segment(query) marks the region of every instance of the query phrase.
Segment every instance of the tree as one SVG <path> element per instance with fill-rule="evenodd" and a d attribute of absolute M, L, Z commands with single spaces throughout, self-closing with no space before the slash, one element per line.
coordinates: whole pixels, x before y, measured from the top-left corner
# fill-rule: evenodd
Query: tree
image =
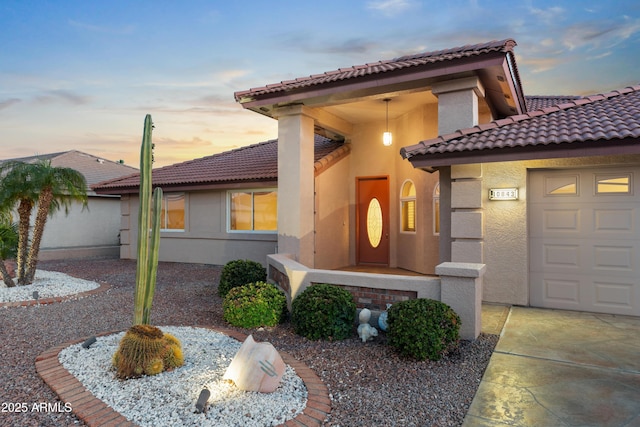
<path fill-rule="evenodd" d="M 0 274 L 4 282 L 6 287 L 14 287 L 15 283 L 9 273 L 4 262 L 5 260 L 15 258 L 17 252 L 18 238 L 18 233 L 17 224 L 12 222 L 12 218 L 9 211 L 0 211 Z"/>
<path fill-rule="evenodd" d="M 18 285 L 27 285 L 32 283 L 35 275 L 41 241 L 48 216 L 52 215 L 63 207 L 67 215 L 72 201 L 78 201 L 83 204 L 83 208 L 87 206 L 86 181 L 83 175 L 75 169 L 63 167 L 52 167 L 50 160 L 40 160 L 34 163 L 27 163 L 16 161 L 6 162 L 0 169 L 0 174 L 2 178 L 0 190 L 0 207 L 14 207 L 18 204 L 18 215 L 19 219 L 17 265 Z M 29 229 L 31 213 L 36 205 L 37 210 L 30 243 L 29 241 Z"/>

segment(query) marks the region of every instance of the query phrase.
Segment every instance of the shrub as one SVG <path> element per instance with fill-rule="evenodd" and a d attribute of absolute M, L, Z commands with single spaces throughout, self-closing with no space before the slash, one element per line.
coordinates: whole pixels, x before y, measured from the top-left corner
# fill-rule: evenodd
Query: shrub
<path fill-rule="evenodd" d="M 235 326 L 247 328 L 253 328 L 261 326 L 274 326 L 280 323 L 286 311 L 286 296 L 275 285 L 262 282 L 257 282 L 234 288 L 228 292 L 223 301 L 223 314 L 224 320 Z"/>
<path fill-rule="evenodd" d="M 309 287 L 292 301 L 292 315 L 291 319 L 295 333 L 313 340 L 321 339 L 342 340 L 353 334 L 356 311 L 356 306 L 352 295 L 347 291 L 335 285 L 323 284 L 317 284 Z"/>
<path fill-rule="evenodd" d="M 428 358 L 432 360 L 439 360 L 445 352 L 457 344 L 459 336 L 460 318 L 451 307 L 439 301 L 421 298 L 394 303 L 388 311 L 388 341 L 400 354 L 422 360 Z"/>
<path fill-rule="evenodd" d="M 218 291 L 219 296 L 224 298 L 230 290 L 236 287 L 251 283 L 262 282 L 266 281 L 266 270 L 260 263 L 249 260 L 235 260 L 227 263 L 222 270 Z"/>

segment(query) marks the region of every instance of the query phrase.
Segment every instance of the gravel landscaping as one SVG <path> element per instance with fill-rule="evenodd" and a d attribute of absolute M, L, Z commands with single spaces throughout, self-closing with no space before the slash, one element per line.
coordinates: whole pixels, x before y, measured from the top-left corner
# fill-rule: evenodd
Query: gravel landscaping
<path fill-rule="evenodd" d="M 311 341 L 293 334 L 288 323 L 276 327 L 253 330 L 237 329 L 246 334 L 252 333 L 256 341 L 270 341 L 277 349 L 288 353 L 314 370 L 328 387 L 332 403 L 332 411 L 325 426 L 456 426 L 461 425 L 498 339 L 495 335 L 482 335 L 474 342 L 461 342 L 458 349 L 437 362 L 417 362 L 399 357 L 385 343 L 385 335 L 381 334 L 372 342 L 362 343 L 355 334 L 351 339 L 338 342 Z M 41 261 L 38 269 L 61 272 L 89 281 L 111 284 L 109 291 L 80 299 L 46 305 L 0 308 L 2 356 L 0 367 L 0 382 L 3 386 L 1 426 L 60 426 L 83 425 L 73 414 L 65 411 L 64 405 L 58 405 L 59 412 L 38 412 L 41 403 L 54 404 L 59 400 L 35 371 L 34 360 L 42 352 L 56 345 L 105 332 L 126 330 L 130 325 L 133 313 L 133 295 L 136 261 L 112 259 Z M 152 324 L 173 326 L 228 326 L 222 318 L 222 301 L 217 295 L 217 283 L 222 267 L 196 264 L 159 263 L 157 288 L 152 311 Z"/>

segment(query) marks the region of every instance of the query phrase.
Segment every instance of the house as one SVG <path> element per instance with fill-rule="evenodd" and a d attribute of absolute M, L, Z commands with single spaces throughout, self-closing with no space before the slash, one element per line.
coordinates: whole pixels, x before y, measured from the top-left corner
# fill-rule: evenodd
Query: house
<path fill-rule="evenodd" d="M 29 163 L 41 160 L 49 160 L 52 166 L 73 168 L 83 174 L 87 183 L 88 206 L 84 209 L 80 203 L 72 202 L 68 216 L 62 211 L 47 219 L 39 254 L 40 260 L 105 256 L 118 256 L 120 243 L 119 239 L 120 227 L 120 202 L 118 196 L 97 194 L 90 187 L 98 182 L 137 173 L 137 169 L 132 167 L 75 150 L 19 158 L 9 159 Z M 32 218 L 35 219 L 35 211 Z"/>
<path fill-rule="evenodd" d="M 639 87 L 592 97 L 556 96 L 528 97 L 524 94 L 514 53 L 516 41 L 507 39 L 384 60 L 236 92 L 235 98 L 244 108 L 278 120 L 277 163 L 277 230 L 270 235 L 274 255 L 268 255 L 269 277 L 294 296 L 312 282 L 338 283 L 353 291 L 360 306 L 384 307 L 384 303 L 415 297 L 435 297 L 450 304 L 470 327 L 462 336 L 475 337 L 479 332 L 480 301 L 635 315 L 640 315 L 640 251 L 637 246 L 640 166 Z M 318 175 L 315 145 L 319 134 L 344 144 Z M 382 266 L 397 269 L 394 276 L 335 271 L 346 266 Z M 227 194 L 207 220 L 228 223 L 233 199 Z M 234 258 L 244 257 L 255 244 L 255 234 L 243 244 L 216 246 L 216 250 L 229 250 Z M 210 249 L 194 240 L 194 249 L 179 259 L 201 259 L 200 253 Z M 417 279 L 401 274 L 404 270 L 423 274 Z"/>
<path fill-rule="evenodd" d="M 163 187 L 163 211 L 159 260 L 166 261 L 217 264 L 222 265 L 234 259 L 252 259 L 265 264 L 267 255 L 277 252 L 277 227 L 278 145 L 275 139 L 218 154 L 159 168 L 153 170 L 153 185 Z M 137 247 L 137 215 L 139 207 L 139 174 L 103 182 L 93 188 L 98 194 L 121 194 L 121 237 L 120 256 L 124 259 L 135 259 Z M 343 142 L 316 135 L 314 141 L 312 167 L 320 182 L 328 173 L 329 166 L 348 154 L 348 148 Z"/>

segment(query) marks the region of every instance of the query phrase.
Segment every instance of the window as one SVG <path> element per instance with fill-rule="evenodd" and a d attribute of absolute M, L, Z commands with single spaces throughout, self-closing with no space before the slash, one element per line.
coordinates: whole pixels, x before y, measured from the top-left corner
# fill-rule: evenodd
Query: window
<path fill-rule="evenodd" d="M 277 231 L 277 192 L 270 189 L 268 190 L 256 190 L 230 191 L 228 194 L 229 216 L 228 214 L 229 222 L 228 227 L 230 231 L 274 232 Z"/>
<path fill-rule="evenodd" d="M 163 195 L 161 215 L 161 230 L 175 230 L 184 231 L 185 227 L 185 197 L 184 193 L 167 193 Z"/>
<path fill-rule="evenodd" d="M 434 235 L 439 236 L 440 232 L 440 186 L 439 181 L 434 187 L 432 200 L 433 202 L 433 229 Z"/>
<path fill-rule="evenodd" d="M 403 183 L 401 191 L 401 230 L 404 232 L 416 232 L 416 190 L 412 180 L 408 180 Z"/>
<path fill-rule="evenodd" d="M 596 177 L 596 194 L 631 194 L 631 174 L 601 175 L 597 174 Z"/>
<path fill-rule="evenodd" d="M 557 196 L 578 195 L 579 184 L 578 175 L 565 175 L 563 176 L 551 176 L 545 177 L 545 194 L 549 196 Z"/>

